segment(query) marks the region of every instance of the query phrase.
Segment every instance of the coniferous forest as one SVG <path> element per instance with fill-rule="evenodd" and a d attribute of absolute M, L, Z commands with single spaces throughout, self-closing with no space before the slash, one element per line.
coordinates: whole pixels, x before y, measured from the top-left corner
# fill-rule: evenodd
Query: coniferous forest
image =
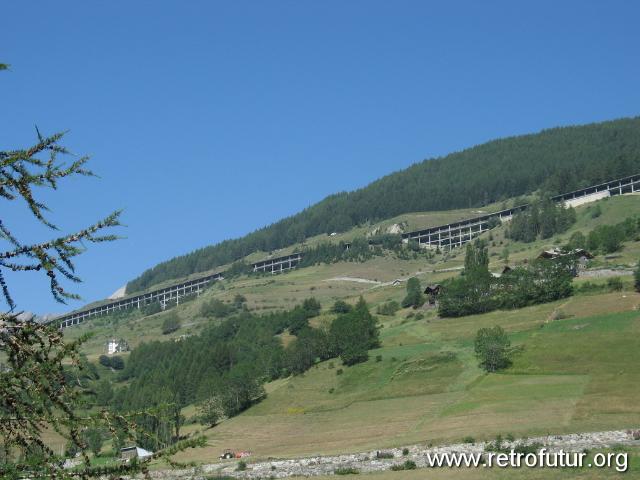
<path fill-rule="evenodd" d="M 264 397 L 263 383 L 277 378 L 303 373 L 319 361 L 339 357 L 345 365 L 351 365 L 368 360 L 368 350 L 379 346 L 377 319 L 370 314 L 367 304 L 362 299 L 354 306 L 339 313 L 329 328 L 314 328 L 309 325 L 309 319 L 320 314 L 321 304 L 312 297 L 290 310 L 257 316 L 243 308 L 241 301 L 224 314 L 224 320 L 210 326 L 200 334 L 178 341 L 143 343 L 134 349 L 119 376 L 127 385 L 109 393 L 107 400 L 102 393 L 96 391 L 96 403 L 112 405 L 119 412 L 132 412 L 152 407 L 161 408 L 171 405 L 179 412 L 182 407 L 192 403 L 215 405 L 221 417 L 233 417 Z M 297 335 L 295 340 L 285 348 L 277 336 L 285 331 Z M 211 304 L 203 307 L 203 315 L 220 317 L 219 312 Z M 140 442 L 150 448 L 158 448 L 158 444 L 141 437 Z M 172 432 L 168 427 L 164 434 L 164 443 L 170 443 Z M 180 420 L 168 422 L 179 428 Z"/>
<path fill-rule="evenodd" d="M 292 245 L 314 235 L 333 232 L 341 232 L 368 221 L 376 221 L 409 212 L 475 207 L 540 190 L 550 194 L 561 193 L 640 172 L 640 117 L 579 126 L 548 129 L 539 133 L 496 140 L 439 158 L 430 159 L 384 177 L 359 190 L 334 194 L 299 213 L 237 239 L 228 240 L 161 263 L 145 272 L 127 285 L 127 293 L 139 291 L 166 280 L 182 277 L 233 262 L 255 251 L 269 251 Z"/>

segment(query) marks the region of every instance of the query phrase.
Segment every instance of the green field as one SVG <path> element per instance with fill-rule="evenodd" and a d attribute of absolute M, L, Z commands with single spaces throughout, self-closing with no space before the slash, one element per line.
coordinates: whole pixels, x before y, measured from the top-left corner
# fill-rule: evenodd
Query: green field
<path fill-rule="evenodd" d="M 640 371 L 637 367 L 640 363 L 637 335 L 640 331 L 640 295 L 626 291 L 601 295 L 577 296 L 565 301 L 508 312 L 498 312 L 456 319 L 436 319 L 432 315 L 421 321 L 403 319 L 406 312 L 382 323 L 383 347 L 370 352 L 370 361 L 346 369 L 334 361 L 323 362 L 303 375 L 268 384 L 268 398 L 241 415 L 207 431 L 209 447 L 180 454 L 182 460 L 212 462 L 223 448 L 252 450 L 256 458 L 278 457 L 358 451 L 415 443 L 441 443 L 458 442 L 465 436 L 492 440 L 497 434 L 521 436 L 628 428 L 640 425 Z M 498 324 L 506 328 L 515 344 L 524 347 L 511 368 L 502 373 L 488 375 L 479 370 L 472 352 L 472 339 L 478 327 Z M 561 307 L 569 319 L 549 321 L 550 314 Z"/>
<path fill-rule="evenodd" d="M 183 322 L 183 329 L 168 337 L 161 335 L 162 314 L 142 318 L 135 315 L 132 319 L 116 321 L 100 318 L 66 330 L 71 339 L 89 331 L 95 334 L 87 345 L 86 351 L 92 359 L 103 353 L 106 340 L 112 336 L 125 338 L 132 347 L 143 341 L 172 338 L 185 334 L 197 333 L 208 321 L 199 315 L 201 302 L 214 297 L 228 302 L 238 293 L 246 295 L 249 308 L 257 313 L 278 309 L 290 308 L 312 295 L 326 307 L 338 299 L 354 301 L 362 294 L 373 306 L 389 299 L 401 299 L 404 293 L 404 284 L 395 287 L 384 284 L 397 279 L 405 280 L 411 276 L 416 276 L 426 285 L 458 274 L 458 271 L 438 272 L 452 268 L 462 268 L 465 250 L 455 249 L 450 252 L 444 252 L 427 261 L 422 254 L 409 260 L 401 260 L 394 256 L 376 257 L 363 263 L 343 262 L 327 265 L 317 265 L 274 276 L 247 276 L 220 282 L 209 289 L 197 300 L 181 306 L 176 309 Z M 570 230 L 551 239 L 526 244 L 509 240 L 504 237 L 505 227 L 501 226 L 482 236 L 489 242 L 490 270 L 499 272 L 505 263 L 500 257 L 508 248 L 510 265 L 518 264 L 536 256 L 540 251 L 564 244 L 573 232 L 580 230 L 586 233 L 597 225 L 615 223 L 640 211 L 640 195 L 624 195 L 597 202 L 603 212 L 597 219 L 590 216 L 593 203 L 577 208 L 577 222 Z M 472 215 L 474 210 L 420 213 L 409 214 L 343 234 L 348 238 L 369 233 L 377 228 L 384 228 L 394 223 L 406 222 L 413 227 L 435 225 Z M 592 262 L 595 267 L 622 268 L 633 266 L 640 257 L 640 242 L 628 242 L 620 253 L 607 256 L 599 256 Z M 307 240 L 311 243 L 326 241 L 329 237 L 323 236 Z M 496 204 L 482 210 L 496 210 L 502 206 Z M 353 279 L 361 279 L 377 283 L 360 283 Z M 264 254 L 254 254 L 255 259 L 264 258 Z"/>
<path fill-rule="evenodd" d="M 640 295 L 632 291 L 630 275 L 625 275 L 623 292 L 603 290 L 591 295 L 579 294 L 563 301 L 511 311 L 500 311 L 454 319 L 439 319 L 434 310 L 423 310 L 424 318 L 418 320 L 411 310 L 401 310 L 391 317 L 380 316 L 382 347 L 370 352 L 369 362 L 344 368 L 337 359 L 320 363 L 304 374 L 267 383 L 268 398 L 239 415 L 209 430 L 192 421 L 183 428 L 184 433 L 203 430 L 208 439 L 207 447 L 178 454 L 177 460 L 211 464 L 225 448 L 253 451 L 254 459 L 351 452 L 417 443 L 449 444 L 469 435 L 479 440 L 507 434 L 522 436 L 640 427 L 640 344 Z M 162 313 L 146 317 L 136 314 L 123 319 L 100 318 L 64 332 L 71 339 L 89 331 L 95 334 L 84 347 L 91 361 L 102 354 L 107 337 L 123 337 L 134 347 L 143 341 L 176 339 L 180 335 L 195 334 L 212 321 L 199 315 L 202 302 L 215 297 L 228 302 L 238 293 L 246 296 L 249 309 L 257 313 L 288 308 L 313 295 L 327 309 L 337 298 L 353 302 L 362 295 L 372 308 L 389 300 L 400 301 L 405 294 L 404 283 L 393 287 L 392 280 L 418 276 L 423 285 L 457 275 L 458 271 L 438 272 L 444 269 L 459 268 L 463 264 L 464 250 L 440 253 L 431 260 L 420 254 L 408 261 L 390 255 L 359 263 L 344 262 L 303 268 L 278 276 L 247 276 L 216 283 L 198 299 L 175 308 L 184 326 L 172 335 L 161 335 Z M 499 271 L 505 263 L 499 256 L 507 246 L 511 266 L 536 256 L 541 250 L 563 244 L 576 229 L 586 233 L 599 224 L 616 223 L 639 210 L 640 196 L 623 196 L 599 202 L 603 214 L 593 219 L 589 205 L 577 209 L 577 222 L 567 233 L 549 240 L 523 244 L 505 239 L 503 226 L 483 235 L 489 243 L 491 271 Z M 510 368 L 498 374 L 486 374 L 478 368 L 473 352 L 473 338 L 480 327 L 501 325 L 520 349 Z M 617 255 L 597 257 L 591 264 L 596 268 L 630 269 L 640 257 L 640 241 L 631 241 Z M 371 475 L 385 480 L 400 475 L 419 475 L 421 471 Z M 606 279 L 575 279 L 576 286 L 588 282 L 605 286 Z M 574 478 L 596 478 L 597 471 L 573 472 Z M 333 316 L 325 312 L 311 323 L 331 322 Z M 518 478 L 540 478 L 536 472 L 518 472 Z M 451 472 L 428 472 L 434 478 L 450 478 Z M 461 478 L 478 478 L 479 472 L 461 472 Z M 197 410 L 191 405 L 183 413 L 191 419 Z M 513 472 L 495 471 L 490 474 L 498 479 Z M 285 344 L 294 338 L 285 332 L 281 337 Z"/>

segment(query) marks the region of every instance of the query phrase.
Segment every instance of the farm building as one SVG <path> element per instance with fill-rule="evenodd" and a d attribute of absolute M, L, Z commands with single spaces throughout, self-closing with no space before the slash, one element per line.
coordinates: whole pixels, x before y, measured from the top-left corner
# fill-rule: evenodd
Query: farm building
<path fill-rule="evenodd" d="M 129 460 L 133 458 L 141 458 L 141 459 L 149 457 L 154 453 L 144 449 L 140 447 L 134 446 L 129 447 L 125 447 L 120 450 L 120 455 L 123 460 Z"/>
<path fill-rule="evenodd" d="M 128 343 L 123 339 L 119 339 L 111 338 L 106 343 L 106 354 L 110 355 L 121 352 L 125 352 L 129 350 Z"/>
<path fill-rule="evenodd" d="M 558 248 L 554 248 L 554 249 L 543 251 L 537 258 L 553 259 L 568 255 L 573 256 L 576 260 L 577 264 L 576 266 L 579 271 L 587 267 L 588 261 L 594 258 L 594 255 L 586 250 L 582 249 L 576 249 L 569 251 L 562 250 Z"/>
<path fill-rule="evenodd" d="M 589 260 L 594 258 L 593 254 L 583 249 L 576 249 L 569 251 L 556 248 L 544 251 L 537 257 L 540 259 L 554 259 L 562 257 L 571 257 L 576 260 L 572 269 L 573 276 L 578 276 L 579 272 L 587 268 Z"/>

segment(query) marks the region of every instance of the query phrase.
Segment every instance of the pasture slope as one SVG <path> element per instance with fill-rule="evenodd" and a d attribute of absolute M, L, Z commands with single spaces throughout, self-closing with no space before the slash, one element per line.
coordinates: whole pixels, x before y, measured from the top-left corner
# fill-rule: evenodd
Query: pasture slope
<path fill-rule="evenodd" d="M 619 254 L 594 258 L 593 269 L 607 268 L 622 275 L 623 291 L 606 289 L 606 279 L 576 278 L 576 286 L 588 281 L 604 286 L 593 294 L 579 293 L 566 300 L 512 311 L 500 311 L 454 319 L 440 319 L 433 310 L 424 310 L 422 319 L 406 308 L 391 316 L 379 316 L 382 344 L 365 363 L 345 368 L 337 359 L 320 363 L 304 374 L 266 384 L 267 398 L 236 417 L 208 430 L 195 421 L 188 421 L 183 433 L 202 431 L 208 438 L 207 447 L 188 450 L 177 455 L 177 461 L 213 464 L 223 449 L 252 450 L 254 460 L 364 451 L 414 444 L 456 444 L 469 435 L 477 440 L 490 440 L 501 434 L 519 437 L 640 427 L 640 294 L 633 292 L 629 270 L 640 257 L 640 241 L 630 241 Z M 338 298 L 353 302 L 362 295 L 372 308 L 390 300 L 400 301 L 404 295 L 404 283 L 394 287 L 389 281 L 417 276 L 424 285 L 456 275 L 464 260 L 464 250 L 453 250 L 428 259 L 422 254 L 404 261 L 391 254 L 364 262 L 317 265 L 276 276 L 244 276 L 216 284 L 199 298 L 176 308 L 184 328 L 170 335 L 160 334 L 164 313 L 143 317 L 138 311 L 122 318 L 104 317 L 64 331 L 71 339 L 92 330 L 94 334 L 84 348 L 90 360 L 97 360 L 108 337 L 124 337 L 133 347 L 143 341 L 175 339 L 180 334 L 197 334 L 211 321 L 199 315 L 201 303 L 215 297 L 228 302 L 238 293 L 247 297 L 249 308 L 257 313 L 289 307 L 312 295 L 322 302 L 324 313 L 313 324 L 330 322 L 329 306 Z M 593 215 L 593 204 L 577 208 L 577 222 L 567 233 L 526 245 L 506 239 L 503 225 L 483 235 L 489 243 L 491 271 L 499 271 L 505 263 L 501 257 L 508 248 L 510 264 L 521 263 L 545 249 L 564 243 L 575 230 L 586 234 L 597 225 L 616 223 L 640 210 L 640 196 L 622 196 L 598 202 L 602 214 Z M 509 369 L 490 376 L 479 369 L 473 353 L 473 338 L 480 327 L 501 325 L 520 349 Z M 429 478 L 610 478 L 612 471 L 458 470 L 428 471 Z M 371 473 L 371 480 L 423 478 L 425 471 Z M 640 476 L 638 449 L 632 449 L 632 471 L 627 476 Z M 197 410 L 192 404 L 182 412 L 192 420 Z M 412 223 L 429 224 L 427 213 Z M 369 282 L 345 281 L 343 277 L 365 279 Z M 283 341 L 291 341 L 291 336 L 284 334 Z"/>
<path fill-rule="evenodd" d="M 433 314 L 422 320 L 397 318 L 385 319 L 382 324 L 383 347 L 370 352 L 369 362 L 346 368 L 333 361 L 323 362 L 304 375 L 276 381 L 268 386 L 268 397 L 258 405 L 206 432 L 210 446 L 182 454 L 183 460 L 212 461 L 223 448 L 252 450 L 256 458 L 303 456 L 367 450 L 416 443 L 455 443 L 468 436 L 487 441 L 499 434 L 511 434 L 517 437 L 628 428 L 639 424 L 640 358 L 637 336 L 640 331 L 639 295 L 624 291 L 588 296 L 576 296 L 568 300 L 507 312 L 496 312 L 457 319 L 437 319 Z M 479 327 L 501 325 L 509 334 L 514 344 L 523 346 L 511 368 L 502 373 L 488 375 L 478 369 L 472 350 L 472 339 Z M 566 319 L 549 320 L 561 308 Z"/>

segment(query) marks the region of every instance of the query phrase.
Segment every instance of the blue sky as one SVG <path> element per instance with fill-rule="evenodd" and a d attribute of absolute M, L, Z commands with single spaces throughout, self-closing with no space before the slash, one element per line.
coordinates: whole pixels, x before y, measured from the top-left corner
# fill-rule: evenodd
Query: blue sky
<path fill-rule="evenodd" d="M 53 209 L 50 217 L 64 230 L 79 229 L 114 209 L 124 208 L 124 239 L 108 245 L 93 246 L 77 261 L 83 284 L 72 287 L 87 301 L 101 299 L 155 263 L 228 238 L 237 237 L 298 211 L 337 191 L 354 189 L 425 158 L 442 155 L 492 139 L 561 125 L 578 124 L 640 114 L 640 6 L 637 2 L 537 1 L 533 2 L 321 1 L 157 1 L 61 2 L 36 1 L 4 2 L 1 8 L 0 61 L 11 63 L 11 71 L 0 74 L 1 149 L 23 147 L 35 141 L 34 124 L 46 133 L 69 129 L 65 144 L 79 154 L 92 154 L 92 167 L 101 177 L 66 181 L 59 192 L 40 193 Z M 83 303 L 61 306 L 51 300 L 44 275 L 9 276 L 19 308 L 39 312 L 62 312 Z M 51 235 L 29 219 L 21 205 L 1 204 L 2 219 L 26 241 L 42 240 Z"/>

